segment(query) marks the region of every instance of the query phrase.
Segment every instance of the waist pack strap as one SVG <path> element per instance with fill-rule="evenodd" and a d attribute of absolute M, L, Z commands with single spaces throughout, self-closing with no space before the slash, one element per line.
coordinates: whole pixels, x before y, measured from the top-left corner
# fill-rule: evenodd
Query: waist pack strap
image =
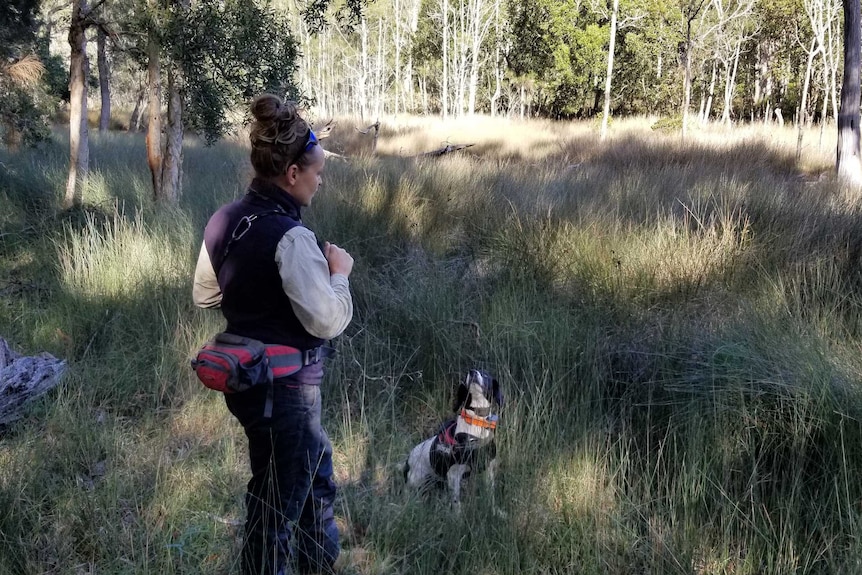
<path fill-rule="evenodd" d="M 287 376 L 297 372 L 303 367 L 317 363 L 327 357 L 332 357 L 335 353 L 335 349 L 327 346 L 321 346 L 307 350 L 300 350 L 290 346 L 270 344 L 265 346 L 270 368 L 275 379 Z"/>

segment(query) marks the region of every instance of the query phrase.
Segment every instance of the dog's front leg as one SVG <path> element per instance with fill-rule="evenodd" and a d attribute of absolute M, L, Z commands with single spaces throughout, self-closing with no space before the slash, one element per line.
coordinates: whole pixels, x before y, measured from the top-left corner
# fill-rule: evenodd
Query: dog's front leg
<path fill-rule="evenodd" d="M 452 498 L 453 506 L 456 512 L 460 513 L 461 506 L 460 499 L 460 493 L 463 476 L 469 471 L 469 466 L 465 464 L 454 464 L 447 472 L 447 480 Z"/>

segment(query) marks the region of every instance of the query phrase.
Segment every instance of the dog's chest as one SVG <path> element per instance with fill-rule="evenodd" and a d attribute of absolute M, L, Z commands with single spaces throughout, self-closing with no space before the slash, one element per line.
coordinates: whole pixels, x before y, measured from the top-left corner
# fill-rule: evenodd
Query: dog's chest
<path fill-rule="evenodd" d="M 492 436 L 487 438 L 481 439 L 464 434 L 454 434 L 455 426 L 455 421 L 447 423 L 435 438 L 430 450 L 430 463 L 436 474 L 441 477 L 445 477 L 449 469 L 455 464 L 467 465 L 471 472 L 481 472 L 496 455 L 496 447 Z"/>

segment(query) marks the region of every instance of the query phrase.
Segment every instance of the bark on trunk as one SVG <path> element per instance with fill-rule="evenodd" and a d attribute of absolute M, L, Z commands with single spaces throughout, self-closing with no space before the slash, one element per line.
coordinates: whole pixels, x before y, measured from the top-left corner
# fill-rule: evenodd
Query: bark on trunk
<path fill-rule="evenodd" d="M 160 57 L 160 47 L 154 31 L 150 31 L 148 41 L 148 82 L 149 100 L 148 123 L 146 141 L 148 165 L 150 169 L 154 197 L 157 201 L 162 195 L 162 162 L 161 139 L 161 84 L 159 55 Z"/>
<path fill-rule="evenodd" d="M 100 26 L 97 33 L 97 62 L 98 66 L 101 103 L 99 126 L 99 131 L 102 132 L 108 131 L 110 124 L 111 107 L 110 86 L 110 70 L 106 53 L 106 33 Z"/>
<path fill-rule="evenodd" d="M 709 120 L 711 112 L 714 96 L 717 73 L 718 63 L 716 59 L 713 63 L 711 78 L 707 93 L 706 99 L 702 109 L 700 119 L 702 124 L 706 124 Z"/>
<path fill-rule="evenodd" d="M 182 102 L 178 72 L 172 68 L 168 72 L 168 101 L 166 135 L 166 146 L 162 169 L 162 199 L 171 202 L 176 202 L 181 195 L 182 159 L 183 130 L 182 119 Z"/>
<path fill-rule="evenodd" d="M 733 59 L 733 66 L 725 82 L 724 106 L 722 114 L 722 122 L 727 125 L 731 123 L 733 103 L 733 95 L 735 88 L 735 79 L 737 75 L 740 54 L 741 50 L 742 40 L 741 36 L 737 43 Z"/>
<path fill-rule="evenodd" d="M 70 47 L 70 162 L 63 207 L 68 208 L 81 205 L 83 197 L 83 187 L 88 174 L 89 163 L 87 100 L 87 86 L 88 64 L 86 52 L 86 0 L 74 0 L 68 39 Z"/>
<path fill-rule="evenodd" d="M 843 0 L 844 16 L 844 69 L 838 120 L 837 172 L 840 179 L 857 188 L 862 184 L 862 162 L 860 162 L 860 34 L 860 0 Z"/>

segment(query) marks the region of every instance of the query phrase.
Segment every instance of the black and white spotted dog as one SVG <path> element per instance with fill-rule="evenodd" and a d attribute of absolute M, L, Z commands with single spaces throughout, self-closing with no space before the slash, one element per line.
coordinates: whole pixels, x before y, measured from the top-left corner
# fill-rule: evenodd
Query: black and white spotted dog
<path fill-rule="evenodd" d="M 503 395 L 498 381 L 484 371 L 471 369 L 462 383 L 458 386 L 454 408 L 457 417 L 444 423 L 436 435 L 423 441 L 412 449 L 404 466 L 404 474 L 407 485 L 422 490 L 436 484 L 448 484 L 454 507 L 459 511 L 462 481 L 472 474 L 484 471 L 491 487 L 492 498 L 497 463 L 494 436 L 499 416 L 492 411 L 494 406 L 500 407 L 503 403 Z"/>

